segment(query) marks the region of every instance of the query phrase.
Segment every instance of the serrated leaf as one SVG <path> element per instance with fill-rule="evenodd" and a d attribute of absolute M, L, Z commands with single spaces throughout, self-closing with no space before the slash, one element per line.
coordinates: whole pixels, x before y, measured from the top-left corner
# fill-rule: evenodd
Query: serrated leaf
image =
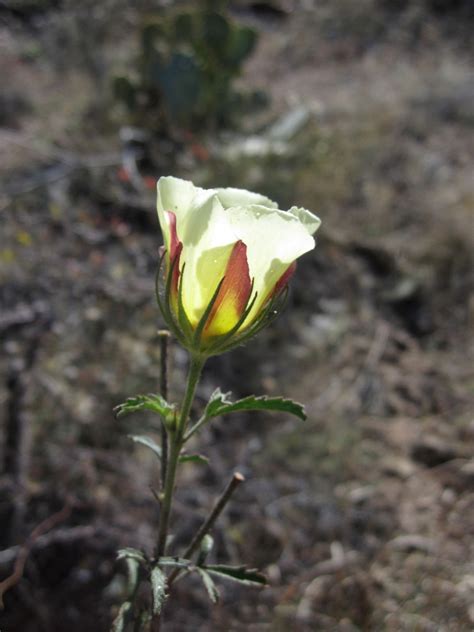
<path fill-rule="evenodd" d="M 197 567 L 196 570 L 200 576 L 202 580 L 207 591 L 209 597 L 211 601 L 215 604 L 218 600 L 220 595 L 218 590 L 211 577 L 208 572 L 201 568 Z"/>
<path fill-rule="evenodd" d="M 302 420 L 306 420 L 306 416 L 304 406 L 297 402 L 281 397 L 256 396 L 252 395 L 234 402 L 229 399 L 230 393 L 222 393 L 220 389 L 216 389 L 210 399 L 205 411 L 205 417 L 209 419 L 217 416 L 239 411 L 263 410 L 272 411 L 286 412 L 296 416 Z"/>
<path fill-rule="evenodd" d="M 179 457 L 179 462 L 183 463 L 188 462 L 203 464 L 207 464 L 209 463 L 209 459 L 203 455 L 197 454 L 184 454 Z"/>
<path fill-rule="evenodd" d="M 166 598 L 166 576 L 161 569 L 156 565 L 152 570 L 150 576 L 151 583 L 152 587 L 153 603 L 153 614 L 155 615 L 159 614 L 162 608 L 164 602 Z"/>
<path fill-rule="evenodd" d="M 212 574 L 221 577 L 247 585 L 267 585 L 267 580 L 265 576 L 255 569 L 248 569 L 244 566 L 236 567 L 225 565 L 206 565 L 201 568 Z"/>
<path fill-rule="evenodd" d="M 146 564 L 146 558 L 143 552 L 137 549 L 135 549 L 130 547 L 126 547 L 121 549 L 117 552 L 117 560 L 126 559 L 128 558 L 137 560 L 141 564 Z"/>
<path fill-rule="evenodd" d="M 128 398 L 124 403 L 120 404 L 113 409 L 117 418 L 118 418 L 131 413 L 145 411 L 150 411 L 158 414 L 165 418 L 166 418 L 174 413 L 174 406 L 170 405 L 160 394 L 150 394 L 148 395 L 136 395 L 138 396 Z"/>
<path fill-rule="evenodd" d="M 112 624 L 111 632 L 125 632 L 126 627 L 128 623 L 132 621 L 132 613 L 133 615 L 132 603 L 128 602 L 124 602 L 121 606 L 117 615 Z"/>
<path fill-rule="evenodd" d="M 144 446 L 152 450 L 160 460 L 162 456 L 162 451 L 161 446 L 157 444 L 154 440 L 147 436 L 141 435 L 128 435 L 131 440 Z"/>

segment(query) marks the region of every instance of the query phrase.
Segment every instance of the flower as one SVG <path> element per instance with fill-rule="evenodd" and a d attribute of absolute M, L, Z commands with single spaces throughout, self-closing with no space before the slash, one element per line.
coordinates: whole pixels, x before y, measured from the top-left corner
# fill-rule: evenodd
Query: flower
<path fill-rule="evenodd" d="M 158 193 L 157 206 L 159 220 L 164 239 L 165 289 L 158 289 L 157 295 L 165 320 L 183 345 L 192 351 L 206 355 L 220 353 L 238 344 L 258 331 L 274 316 L 286 292 L 287 284 L 295 269 L 297 258 L 315 247 L 313 236 L 321 221 L 306 209 L 293 207 L 288 211 L 280 211 L 274 202 L 262 195 L 244 190 L 231 188 L 205 190 L 197 187 L 191 182 L 169 176 L 160 178 L 157 187 Z"/>

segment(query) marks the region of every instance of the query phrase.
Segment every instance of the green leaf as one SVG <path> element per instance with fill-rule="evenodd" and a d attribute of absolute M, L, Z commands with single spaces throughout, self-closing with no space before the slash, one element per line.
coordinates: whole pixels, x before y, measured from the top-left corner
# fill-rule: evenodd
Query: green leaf
<path fill-rule="evenodd" d="M 215 604 L 218 600 L 220 595 L 218 590 L 211 577 L 208 572 L 201 568 L 197 567 L 196 570 L 200 576 L 202 580 L 207 591 L 209 597 L 211 601 Z"/>
<path fill-rule="evenodd" d="M 188 462 L 203 464 L 207 464 L 209 463 L 209 459 L 203 455 L 197 454 L 184 454 L 179 457 L 179 462 L 183 463 Z"/>
<path fill-rule="evenodd" d="M 162 451 L 161 446 L 157 444 L 154 440 L 149 437 L 141 435 L 128 435 L 131 440 L 144 446 L 147 447 L 153 451 L 160 460 L 163 452 Z"/>
<path fill-rule="evenodd" d="M 263 396 L 257 397 L 252 395 L 235 402 L 229 400 L 230 393 L 223 393 L 217 388 L 212 395 L 205 410 L 204 416 L 209 419 L 217 416 L 239 411 L 264 410 L 286 412 L 294 415 L 304 421 L 306 417 L 304 406 L 289 399 L 285 399 L 282 397 L 271 397 Z"/>
<path fill-rule="evenodd" d="M 245 585 L 267 585 L 267 580 L 265 576 L 255 569 L 248 569 L 244 566 L 236 567 L 225 565 L 204 565 L 202 568 L 211 574 L 229 579 Z"/>
<path fill-rule="evenodd" d="M 138 583 L 140 575 L 140 563 L 136 558 L 126 557 L 125 561 L 127 565 L 128 583 L 128 594 L 133 595 Z"/>
<path fill-rule="evenodd" d="M 129 547 L 124 547 L 126 548 L 120 549 L 117 553 L 117 560 L 126 559 L 133 559 L 142 564 L 146 564 L 147 561 L 144 553 L 140 550 Z"/>
<path fill-rule="evenodd" d="M 112 624 L 111 632 L 125 632 L 126 627 L 132 620 L 133 611 L 131 602 L 125 602 L 121 606 L 117 615 Z"/>
<path fill-rule="evenodd" d="M 175 557 L 159 557 L 157 564 L 160 566 L 182 568 L 188 568 L 194 564 L 190 561 L 183 558 Z"/>
<path fill-rule="evenodd" d="M 150 578 L 152 587 L 153 603 L 153 614 L 159 614 L 162 608 L 164 602 L 166 598 L 166 576 L 163 572 L 159 567 L 160 566 L 155 566 L 151 572 Z"/>
<path fill-rule="evenodd" d="M 129 398 L 123 403 L 115 407 L 114 410 L 117 418 L 134 412 L 149 411 L 159 414 L 165 419 L 174 414 L 175 410 L 174 406 L 170 405 L 160 394 L 150 394 L 148 395 L 139 395 Z"/>

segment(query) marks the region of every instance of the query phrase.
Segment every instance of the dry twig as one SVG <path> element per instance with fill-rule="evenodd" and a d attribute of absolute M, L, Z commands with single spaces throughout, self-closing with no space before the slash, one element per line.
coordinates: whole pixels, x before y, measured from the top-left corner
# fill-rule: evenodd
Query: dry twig
<path fill-rule="evenodd" d="M 63 509 L 47 518 L 36 527 L 32 532 L 29 537 L 21 548 L 15 562 L 12 574 L 5 579 L 0 584 L 0 609 L 4 608 L 3 598 L 5 593 L 19 582 L 23 576 L 26 563 L 30 552 L 34 544 L 39 537 L 59 524 L 68 518 L 72 510 L 71 503 L 67 502 Z"/>

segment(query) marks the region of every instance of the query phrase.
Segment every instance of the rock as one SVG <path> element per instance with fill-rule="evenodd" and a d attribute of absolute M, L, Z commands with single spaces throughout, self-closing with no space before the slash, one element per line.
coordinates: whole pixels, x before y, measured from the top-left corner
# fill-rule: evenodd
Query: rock
<path fill-rule="evenodd" d="M 420 437 L 414 444 L 411 449 L 411 456 L 413 460 L 428 467 L 435 467 L 453 459 L 459 455 L 452 446 L 446 443 L 446 441 L 433 435 L 429 435 L 424 437 Z"/>
<path fill-rule="evenodd" d="M 311 113 L 309 109 L 303 106 L 298 106 L 288 112 L 275 122 L 269 131 L 268 136 L 270 139 L 280 141 L 290 141 L 301 131 L 306 127 L 311 118 Z"/>
<path fill-rule="evenodd" d="M 419 551 L 430 554 L 435 554 L 437 547 L 435 540 L 430 538 L 415 534 L 399 535 L 388 543 L 389 545 L 396 550 L 406 552 Z"/>
<path fill-rule="evenodd" d="M 389 457 L 384 460 L 382 465 L 383 469 L 383 472 L 391 476 L 399 478 L 403 480 L 408 478 L 416 471 L 416 467 L 414 465 L 411 461 L 402 457 Z"/>

